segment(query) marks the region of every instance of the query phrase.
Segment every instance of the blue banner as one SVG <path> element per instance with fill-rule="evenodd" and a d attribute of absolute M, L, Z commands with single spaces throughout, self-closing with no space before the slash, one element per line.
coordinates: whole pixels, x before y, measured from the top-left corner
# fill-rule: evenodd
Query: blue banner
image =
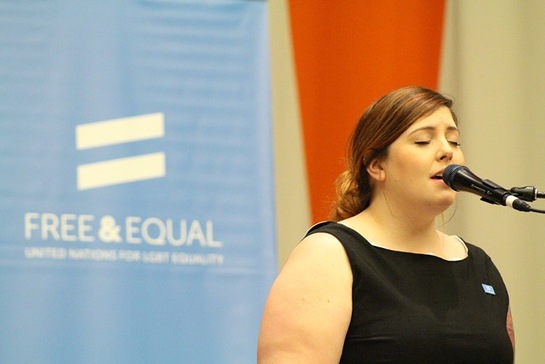
<path fill-rule="evenodd" d="M 262 306 L 276 270 L 267 14 L 267 2 L 238 0 L 106 1 L 0 1 L 0 186 L 0 328 L 0 363 L 254 363 Z"/>

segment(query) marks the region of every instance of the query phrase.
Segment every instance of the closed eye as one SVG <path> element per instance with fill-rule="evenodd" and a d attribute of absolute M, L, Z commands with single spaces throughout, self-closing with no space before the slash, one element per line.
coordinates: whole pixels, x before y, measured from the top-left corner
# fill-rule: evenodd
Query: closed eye
<path fill-rule="evenodd" d="M 414 144 L 419 145 L 429 145 L 431 142 L 431 140 L 428 140 L 424 141 L 418 141 L 414 142 Z M 447 142 L 456 147 L 460 147 L 461 145 L 461 143 L 457 141 L 449 141 Z"/>

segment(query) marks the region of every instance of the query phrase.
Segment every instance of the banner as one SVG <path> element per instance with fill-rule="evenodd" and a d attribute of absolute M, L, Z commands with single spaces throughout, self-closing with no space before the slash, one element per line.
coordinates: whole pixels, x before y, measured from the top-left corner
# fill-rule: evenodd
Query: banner
<path fill-rule="evenodd" d="M 356 1 L 289 1 L 289 8 L 301 114 L 313 223 L 329 218 L 332 201 L 336 201 L 335 180 L 346 168 L 343 158 L 346 154 L 347 141 L 354 127 L 367 106 L 383 95 L 395 89 L 409 85 L 419 85 L 435 89 L 438 83 L 442 41 L 445 0 L 380 0 Z"/>
<path fill-rule="evenodd" d="M 263 1 L 208 0 L 148 1 L 55 1 L 39 2 L 0 1 L 0 174 L 0 328 L 0 363 L 254 363 L 262 307 L 276 270 L 267 19 L 267 4 Z"/>

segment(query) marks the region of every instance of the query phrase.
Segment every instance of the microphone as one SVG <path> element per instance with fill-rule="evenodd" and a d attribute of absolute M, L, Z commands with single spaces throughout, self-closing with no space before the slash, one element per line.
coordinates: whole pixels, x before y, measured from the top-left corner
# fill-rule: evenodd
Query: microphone
<path fill-rule="evenodd" d="M 466 167 L 461 165 L 451 164 L 446 167 L 442 175 L 443 181 L 451 188 L 456 191 L 463 191 L 473 193 L 481 197 L 481 200 L 493 204 L 497 204 L 511 207 L 516 210 L 527 212 L 531 210 L 531 206 L 522 200 L 518 198 L 504 188 L 489 180 L 480 178 L 473 173 Z"/>

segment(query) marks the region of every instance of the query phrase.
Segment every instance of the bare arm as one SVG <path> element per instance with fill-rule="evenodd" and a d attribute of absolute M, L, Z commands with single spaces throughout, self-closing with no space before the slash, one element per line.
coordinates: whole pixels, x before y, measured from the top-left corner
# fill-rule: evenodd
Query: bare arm
<path fill-rule="evenodd" d="M 515 349 L 515 336 L 513 323 L 511 311 L 510 306 L 508 309 L 506 323 L 507 331 L 511 341 L 513 348 L 513 352 Z"/>
<path fill-rule="evenodd" d="M 271 289 L 264 311 L 258 346 L 258 364 L 276 363 L 338 363 L 340 358 L 347 329 L 350 321 L 352 306 L 352 274 L 346 253 L 337 239 L 328 234 L 318 233 L 305 238 L 294 250 Z"/>

